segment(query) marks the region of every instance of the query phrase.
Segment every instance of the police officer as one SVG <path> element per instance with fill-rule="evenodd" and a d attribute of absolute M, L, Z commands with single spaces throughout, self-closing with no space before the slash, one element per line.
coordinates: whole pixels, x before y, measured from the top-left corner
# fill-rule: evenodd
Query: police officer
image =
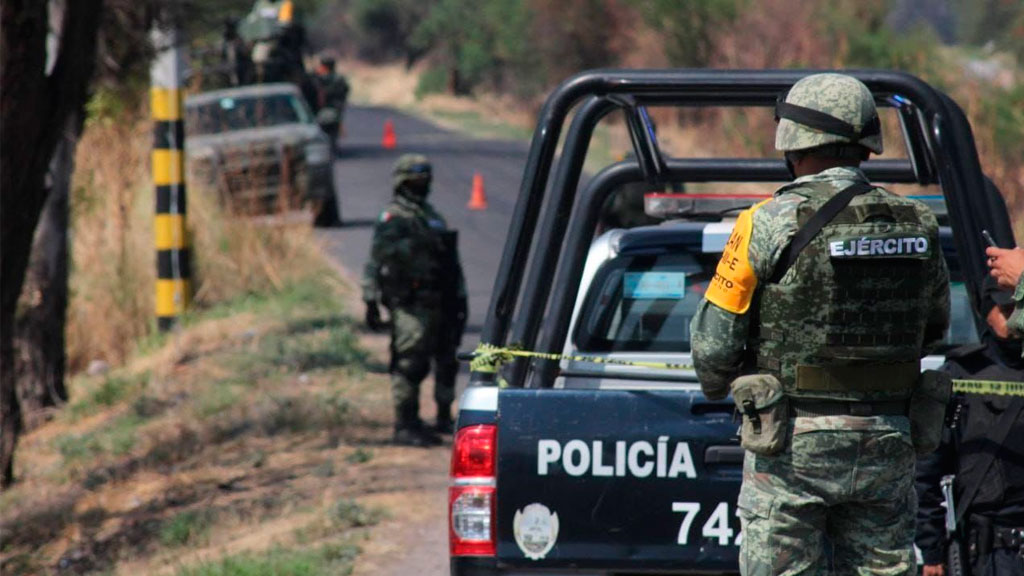
<path fill-rule="evenodd" d="M 450 433 L 452 429 L 451 409 L 458 366 L 455 354 L 463 332 L 468 312 L 465 283 L 457 251 L 456 233 L 448 229 L 445 221 L 426 200 L 430 190 L 432 168 L 425 155 L 404 154 L 393 165 L 394 199 L 380 214 L 375 228 L 370 257 L 364 272 L 363 297 L 366 304 L 366 324 L 375 331 L 383 326 L 378 306 L 381 302 L 390 312 L 392 333 L 390 369 L 395 416 L 394 442 L 403 445 L 426 446 L 440 443 L 439 437 L 434 432 Z M 437 404 L 437 419 L 433 431 L 426 428 L 419 417 L 419 386 L 430 370 L 432 359 L 435 367 L 434 397 Z"/>
<path fill-rule="evenodd" d="M 945 475 L 955 475 L 953 501 L 956 508 L 958 526 L 964 527 L 961 548 L 974 576 L 1024 576 L 1024 559 L 1021 555 L 1021 544 L 1024 539 L 1024 397 L 965 395 L 951 401 L 941 445 L 935 453 L 919 460 L 917 468 L 918 526 L 916 541 L 925 562 L 923 576 L 943 576 L 946 559 L 945 514 L 940 482 Z M 1007 381 L 1024 381 L 1024 362 L 1020 340 L 1011 338 L 1007 325 L 1014 303 L 1009 293 L 1000 289 L 990 277 L 984 284 L 978 308 L 988 325 L 978 344 L 967 345 L 949 352 L 942 370 L 949 372 L 953 378 Z"/>
<path fill-rule="evenodd" d="M 816 74 L 798 81 L 777 105 L 776 149 L 783 151 L 795 180 L 777 191 L 774 197 L 741 213 L 691 327 L 693 360 L 705 396 L 715 401 L 732 392 L 743 413 L 744 476 L 738 503 L 743 533 L 739 565 L 743 575 L 826 574 L 825 540 L 831 544 L 835 574 L 914 574 L 916 566 L 913 551 L 915 495 L 913 489 L 915 454 L 911 443 L 908 401 L 919 377 L 919 362 L 928 343 L 940 341 L 949 321 L 948 272 L 941 255 L 937 220 L 924 204 L 870 185 L 858 166 L 871 152 L 882 153 L 882 136 L 873 96 L 859 80 L 841 74 Z"/>

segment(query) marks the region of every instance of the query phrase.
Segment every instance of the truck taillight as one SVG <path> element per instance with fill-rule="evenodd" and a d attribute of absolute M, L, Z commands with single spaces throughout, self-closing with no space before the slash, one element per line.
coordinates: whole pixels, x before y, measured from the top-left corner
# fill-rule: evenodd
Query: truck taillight
<path fill-rule="evenodd" d="M 495 508 L 496 426 L 488 424 L 465 427 L 459 430 L 456 435 L 453 448 L 451 466 L 451 486 L 449 490 L 450 552 L 452 556 L 486 556 L 495 554 Z"/>

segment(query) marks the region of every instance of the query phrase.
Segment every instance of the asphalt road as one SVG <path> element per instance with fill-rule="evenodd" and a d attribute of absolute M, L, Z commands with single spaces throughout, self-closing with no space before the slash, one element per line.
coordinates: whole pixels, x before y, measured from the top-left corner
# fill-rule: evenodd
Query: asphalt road
<path fill-rule="evenodd" d="M 339 156 L 333 168 L 344 225 L 340 228 L 322 232 L 331 253 L 356 279 L 361 274 L 369 253 L 374 222 L 392 196 L 391 167 L 402 153 L 423 153 L 433 163 L 433 186 L 429 200 L 459 234 L 459 248 L 469 294 L 470 317 L 461 350 L 475 347 L 487 308 L 522 176 L 529 145 L 524 142 L 474 139 L 388 108 L 370 107 L 351 107 L 346 112 L 346 132 L 341 141 Z M 488 203 L 486 211 L 474 211 L 467 209 L 473 177 L 478 172 L 483 176 Z M 397 141 L 396 149 L 386 151 L 381 145 L 384 123 L 393 120 Z M 464 386 L 468 369 L 464 365 L 459 383 Z M 363 311 L 352 311 L 360 316 Z"/>

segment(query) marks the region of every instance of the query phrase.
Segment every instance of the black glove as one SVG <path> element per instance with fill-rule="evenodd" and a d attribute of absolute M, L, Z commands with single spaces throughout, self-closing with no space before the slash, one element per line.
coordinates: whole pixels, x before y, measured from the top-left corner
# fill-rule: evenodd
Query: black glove
<path fill-rule="evenodd" d="M 381 319 L 380 311 L 377 303 L 373 301 L 366 301 L 365 324 L 370 330 L 376 332 L 380 331 L 384 328 L 384 324 Z"/>

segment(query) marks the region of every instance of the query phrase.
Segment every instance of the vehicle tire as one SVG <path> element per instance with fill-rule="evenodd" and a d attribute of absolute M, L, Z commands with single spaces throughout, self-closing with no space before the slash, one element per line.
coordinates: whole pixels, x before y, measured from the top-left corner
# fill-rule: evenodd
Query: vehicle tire
<path fill-rule="evenodd" d="M 342 222 L 336 196 L 333 191 L 329 198 L 318 201 L 314 203 L 314 226 L 320 228 L 327 228 L 340 227 Z"/>

